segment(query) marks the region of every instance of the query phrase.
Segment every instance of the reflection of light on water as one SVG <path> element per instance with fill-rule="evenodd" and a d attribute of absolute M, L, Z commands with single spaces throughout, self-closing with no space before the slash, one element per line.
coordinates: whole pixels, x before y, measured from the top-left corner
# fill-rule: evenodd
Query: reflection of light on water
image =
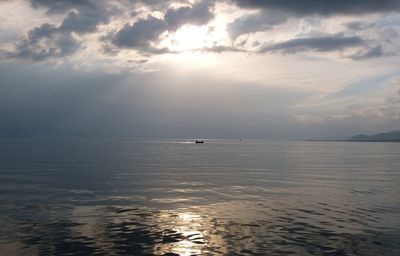
<path fill-rule="evenodd" d="M 182 240 L 176 243 L 173 248 L 172 252 L 177 253 L 181 255 L 187 255 L 200 254 L 202 250 L 207 246 L 203 233 L 195 229 L 201 226 L 202 217 L 200 215 L 191 213 L 178 213 L 178 218 L 180 224 L 184 224 L 181 226 L 177 226 L 176 231 L 182 234 Z"/>
<path fill-rule="evenodd" d="M 226 242 L 223 238 L 223 232 L 224 228 L 217 223 L 216 211 L 205 212 L 199 209 L 156 210 L 152 210 L 144 208 L 112 207 L 105 208 L 101 207 L 75 207 L 72 211 L 70 216 L 70 223 L 76 224 L 68 227 L 71 239 L 62 241 L 66 243 L 76 241 L 84 243 L 88 243 L 88 247 L 101 251 L 109 252 L 116 251 L 129 253 L 134 252 L 141 252 L 145 254 L 163 255 L 168 253 L 174 255 L 226 255 Z"/>
<path fill-rule="evenodd" d="M 202 219 L 202 217 L 200 215 L 192 213 L 178 213 L 178 218 L 182 220 L 182 221 L 189 222 L 195 222 L 199 224 L 201 223 L 199 223 Z"/>
<path fill-rule="evenodd" d="M 211 234 L 212 224 L 208 219 L 196 213 L 190 212 L 184 212 L 172 213 L 164 213 L 160 215 L 161 221 L 166 224 L 164 236 L 168 241 L 171 237 L 176 239 L 170 239 L 171 243 L 163 243 L 155 248 L 155 254 L 173 253 L 185 256 L 186 255 L 200 255 L 206 252 L 209 252 L 209 248 L 216 244 L 221 245 L 223 240 Z"/>

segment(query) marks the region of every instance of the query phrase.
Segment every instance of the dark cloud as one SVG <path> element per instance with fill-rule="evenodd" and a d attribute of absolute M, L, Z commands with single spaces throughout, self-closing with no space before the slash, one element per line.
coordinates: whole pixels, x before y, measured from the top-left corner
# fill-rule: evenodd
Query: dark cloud
<path fill-rule="evenodd" d="M 156 43 L 163 32 L 170 31 L 175 31 L 183 25 L 188 24 L 201 26 L 207 24 L 214 16 L 212 10 L 213 1 L 204 1 L 195 5 L 182 7 L 175 9 L 168 9 L 163 18 L 158 18 L 150 16 L 144 19 L 140 19 L 132 24 L 127 24 L 120 30 L 113 35 L 110 36 L 112 43 L 119 48 L 134 48 L 141 51 L 156 53 L 163 53 L 167 52 L 167 49 L 157 49 L 151 47 L 151 43 Z"/>
<path fill-rule="evenodd" d="M 102 1 L 97 1 L 95 4 L 88 0 L 31 0 L 32 5 L 36 7 L 44 7 L 48 8 L 50 12 L 60 11 L 68 13 L 67 17 L 62 21 L 61 25 L 57 28 L 58 32 L 64 33 L 75 32 L 79 34 L 83 34 L 87 33 L 94 32 L 99 24 L 108 22 L 110 17 L 115 13 L 109 8 L 107 4 Z"/>
<path fill-rule="evenodd" d="M 63 57 L 69 55 L 73 53 L 80 48 L 80 43 L 72 36 L 70 32 L 66 33 L 61 33 L 60 28 L 51 24 L 45 23 L 40 26 L 29 31 L 26 38 L 15 43 L 15 50 L 6 54 L 7 57 L 13 59 L 30 59 L 34 61 L 41 61 L 50 58 L 56 58 Z"/>
<path fill-rule="evenodd" d="M 47 8 L 49 14 L 63 13 L 67 12 L 72 9 L 77 9 L 89 7 L 90 8 L 95 8 L 100 5 L 103 6 L 115 3 L 124 5 L 125 6 L 131 6 L 135 7 L 140 6 L 145 6 L 150 7 L 154 9 L 158 9 L 162 10 L 168 7 L 172 4 L 180 3 L 182 4 L 186 4 L 190 1 L 186 0 L 131 0 L 118 0 L 114 1 L 106 0 L 25 0 L 31 3 L 34 8 Z M 2 0 L 5 1 L 13 1 L 11 0 Z"/>
<path fill-rule="evenodd" d="M 166 12 L 164 19 L 168 26 L 168 30 L 174 31 L 181 27 L 182 25 L 187 24 L 197 25 L 200 26 L 208 23 L 208 22 L 215 17 L 211 9 L 213 2 L 208 0 L 207 1 L 203 1 L 193 6 L 182 7 L 177 9 L 171 9 Z"/>
<path fill-rule="evenodd" d="M 278 25 L 286 22 L 289 17 L 287 14 L 279 12 L 270 12 L 262 11 L 255 14 L 245 15 L 235 19 L 232 23 L 228 24 L 227 30 L 231 38 L 234 40 L 241 35 L 253 33 L 261 31 L 266 31 L 273 28 Z"/>
<path fill-rule="evenodd" d="M 108 9 L 93 5 L 88 1 L 76 1 L 72 0 L 62 1 L 32 0 L 31 2 L 34 7 L 44 7 L 48 8 L 49 12 L 59 12 L 69 10 L 68 14 L 61 24 L 57 25 L 46 23 L 29 31 L 25 39 L 16 42 L 15 47 L 15 51 L 4 54 L 9 58 L 20 59 L 30 59 L 35 61 L 39 61 L 51 58 L 57 58 L 66 56 L 72 54 L 80 48 L 81 44 L 72 33 L 82 35 L 96 31 L 98 24 L 107 23 L 111 14 Z"/>
<path fill-rule="evenodd" d="M 373 58 L 375 58 L 383 56 L 384 54 L 382 47 L 382 46 L 379 45 L 363 51 L 361 51 L 357 53 L 352 56 L 350 56 L 352 59 L 359 60 Z"/>
<path fill-rule="evenodd" d="M 57 33 L 57 27 L 53 25 L 48 23 L 44 23 L 39 27 L 33 29 L 28 32 L 28 34 L 27 38 L 30 43 L 37 43 L 40 39 L 48 37 L 51 37 L 56 31 Z"/>
<path fill-rule="evenodd" d="M 96 31 L 98 25 L 102 23 L 108 23 L 108 15 L 102 11 L 97 9 L 84 9 L 80 10 L 79 12 L 75 11 L 71 11 L 68 15 L 63 21 L 59 28 L 59 32 L 75 32 L 79 34 L 83 34 L 92 32 Z"/>
<path fill-rule="evenodd" d="M 48 8 L 49 12 L 64 12 L 68 14 L 61 24 L 57 29 L 58 32 L 65 33 L 74 32 L 79 34 L 83 34 L 87 33 L 94 32 L 99 24 L 108 22 L 110 17 L 115 14 L 115 10 L 112 10 L 107 3 L 102 1 L 92 2 L 88 0 L 30 0 L 32 5 L 37 8 L 42 7 Z"/>
<path fill-rule="evenodd" d="M 229 52 L 246 52 L 246 50 L 241 49 L 229 46 L 220 45 L 216 45 L 216 46 L 201 48 L 203 49 L 199 49 L 199 51 L 204 52 L 212 52 L 216 53 Z"/>
<path fill-rule="evenodd" d="M 120 30 L 116 33 L 113 39 L 113 43 L 119 47 L 132 48 L 150 48 L 150 43 L 158 38 L 162 32 L 164 32 L 167 28 L 166 24 L 164 20 L 149 16 L 147 19 L 142 19 L 138 21 L 132 25 L 127 24 Z"/>
<path fill-rule="evenodd" d="M 68 11 L 74 8 L 78 9 L 85 8 L 95 8 L 95 6 L 91 1 L 87 0 L 30 0 L 32 6 L 36 8 L 38 8 L 43 7 L 48 9 L 48 13 L 52 14 L 53 13 L 63 13 Z"/>
<path fill-rule="evenodd" d="M 163 1 L 157 0 L 125 0 L 123 1 L 128 2 L 134 6 L 145 6 L 153 10 L 157 10 L 164 11 L 164 10 L 169 8 L 172 4 L 187 4 L 190 2 L 186 0 L 161 0 Z"/>
<path fill-rule="evenodd" d="M 241 35 L 270 30 L 285 22 L 292 16 L 303 16 L 317 14 L 322 15 L 345 14 L 357 14 L 370 13 L 384 11 L 391 11 L 400 10 L 400 1 L 396 0 L 377 1 L 371 0 L 367 1 L 361 0 L 343 0 L 337 1 L 315 0 L 298 1 L 296 0 L 285 0 L 281 1 L 275 0 L 232 0 L 239 6 L 243 8 L 254 8 L 259 10 L 259 12 L 241 16 L 228 25 L 227 29 L 230 37 L 234 40 Z M 375 25 L 367 22 L 351 22 L 344 25 L 351 30 L 363 30 Z"/>
<path fill-rule="evenodd" d="M 355 21 L 351 22 L 349 22 L 344 24 L 347 29 L 355 31 L 361 31 L 372 27 L 376 24 L 371 23 Z"/>
<path fill-rule="evenodd" d="M 296 38 L 281 42 L 263 45 L 257 41 L 253 42 L 252 47 L 259 47 L 256 53 L 271 53 L 294 54 L 300 52 L 306 51 L 329 52 L 344 50 L 346 48 L 356 47 L 361 48 L 357 53 L 346 57 L 356 60 L 378 57 L 384 55 L 381 46 L 373 47 L 369 47 L 366 41 L 357 36 L 350 36 L 346 37 L 342 33 L 333 35 L 316 36 Z M 252 52 L 248 50 L 229 46 L 215 46 L 208 48 L 202 49 L 203 51 L 220 53 L 228 51 L 233 52 Z"/>
<path fill-rule="evenodd" d="M 119 13 L 127 14 L 144 9 L 139 6 L 147 5 L 146 10 L 156 10 L 165 14 L 161 17 L 137 15 L 135 23 L 127 23 L 118 30 L 114 31 L 107 31 L 108 35 L 99 37 L 103 45 L 103 53 L 116 55 L 121 48 L 138 50 L 142 55 L 161 54 L 171 52 L 168 48 L 159 48 L 158 44 L 164 32 L 176 32 L 182 25 L 189 24 L 198 26 L 205 25 L 214 18 L 214 8 L 217 0 L 200 0 L 193 4 L 186 0 L 168 0 L 164 1 L 148 0 L 125 0 L 121 1 L 91 0 L 28 0 L 34 8 L 46 8 L 48 14 L 62 13 L 66 16 L 60 24 L 52 24 L 46 23 L 30 30 L 24 38 L 15 43 L 15 51 L 2 54 L 10 58 L 28 58 L 34 60 L 43 60 L 49 58 L 63 57 L 73 53 L 84 45 L 85 34 L 96 32 L 99 25 L 106 24 Z M 304 51 L 336 51 L 344 48 L 363 45 L 363 41 L 359 36 L 350 36 L 346 37 L 342 35 L 326 36 L 307 33 L 306 37 L 298 38 L 270 45 L 262 45 L 257 42 L 252 42 L 241 36 L 253 33 L 275 29 L 293 16 L 302 16 L 312 14 L 319 14 L 324 15 L 365 13 L 389 10 L 398 10 L 399 1 L 389 0 L 378 1 L 366 0 L 331 1 L 313 0 L 298 1 L 292 0 L 267 0 L 263 1 L 251 0 L 219 0 L 223 1 L 232 1 L 242 8 L 257 8 L 256 12 L 244 15 L 236 19 L 227 26 L 227 32 L 234 43 L 230 46 L 213 46 L 203 50 L 207 52 L 244 51 L 247 46 L 260 48 L 259 52 L 270 52 L 293 53 Z M 381 36 L 379 41 L 370 45 L 349 58 L 360 59 L 382 56 L 383 52 L 381 47 L 371 47 L 371 45 L 382 45 L 389 51 Z M 374 27 L 378 24 L 357 21 L 343 24 L 354 35 L 359 31 Z M 386 33 L 386 41 L 390 43 L 396 30 L 383 30 L 379 33 Z M 177 2 L 184 5 L 171 5 Z"/>
<path fill-rule="evenodd" d="M 303 1 L 295 0 L 231 0 L 234 2 L 240 7 L 247 8 L 257 8 L 269 10 L 278 10 L 288 12 L 297 15 L 307 15 L 318 14 L 322 15 L 341 14 L 360 14 L 382 12 L 400 11 L 400 0 L 321 0 L 301 0 Z"/>
<path fill-rule="evenodd" d="M 303 51 L 319 51 L 323 52 L 326 51 L 330 51 L 341 50 L 348 47 L 360 46 L 364 44 L 364 41 L 360 37 L 354 36 L 350 37 L 338 36 L 322 36 L 324 37 L 297 38 L 290 40 L 282 42 L 264 46 L 258 51 L 263 52 L 274 52 L 291 53 L 295 53 Z"/>
<path fill-rule="evenodd" d="M 31 37 L 21 41 L 17 44 L 14 51 L 5 53 L 5 57 L 12 59 L 30 59 L 34 61 L 41 61 L 50 58 L 57 58 L 64 57 L 73 53 L 77 51 L 81 47 L 80 43 L 69 34 L 52 33 L 45 36 L 39 36 L 33 34 L 35 33 L 30 33 Z"/>
<path fill-rule="evenodd" d="M 47 8 L 47 14 L 62 13 L 68 14 L 59 25 L 45 23 L 38 27 L 30 30 L 24 39 L 20 40 L 15 43 L 15 51 L 4 54 L 9 58 L 28 58 L 34 60 L 42 60 L 53 57 L 63 57 L 74 52 L 81 47 L 82 40 L 80 40 L 74 34 L 82 35 L 95 32 L 99 24 L 107 24 L 112 17 L 117 14 L 127 10 L 121 10 L 121 6 L 115 7 L 112 2 L 100 0 L 101 1 L 81 0 L 30 0 L 31 5 L 35 8 Z M 152 46 L 153 42 L 157 43 L 161 34 L 166 31 L 175 31 L 184 24 L 203 25 L 207 23 L 214 17 L 212 9 L 214 1 L 210 0 L 204 0 L 190 6 L 186 5 L 179 8 L 171 8 L 167 9 L 163 18 L 157 18 L 150 16 L 146 18 L 142 18 L 133 24 L 127 24 L 118 31 L 107 36 L 102 37 L 103 41 L 108 40 L 113 44 L 104 45 L 106 52 L 111 52 L 115 53 L 119 48 L 133 48 L 148 53 L 159 54 L 169 52 L 167 48 L 160 49 Z M 164 11 L 173 1 L 150 1 L 128 0 L 124 3 L 128 6 L 146 5 L 155 8 L 164 8 L 159 11 Z"/>

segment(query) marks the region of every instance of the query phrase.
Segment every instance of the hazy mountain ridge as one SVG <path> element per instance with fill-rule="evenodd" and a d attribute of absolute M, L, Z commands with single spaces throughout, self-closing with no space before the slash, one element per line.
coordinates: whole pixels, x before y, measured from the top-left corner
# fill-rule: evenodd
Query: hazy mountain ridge
<path fill-rule="evenodd" d="M 349 139 L 351 141 L 375 141 L 380 142 L 378 141 L 385 142 L 383 141 L 392 142 L 400 142 L 400 130 L 396 130 L 394 131 L 387 132 L 385 133 L 381 133 L 373 135 L 358 135 L 354 136 Z"/>

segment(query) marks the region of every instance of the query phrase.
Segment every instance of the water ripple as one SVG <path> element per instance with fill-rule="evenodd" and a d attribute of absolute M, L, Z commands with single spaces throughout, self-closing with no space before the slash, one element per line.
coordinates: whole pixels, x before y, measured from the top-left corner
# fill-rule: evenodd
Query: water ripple
<path fill-rule="evenodd" d="M 400 144 L 379 144 L 296 142 L 271 142 L 259 141 L 235 143 L 231 141 L 211 141 L 201 146 L 173 141 L 156 142 L 109 140 L 99 141 L 77 140 L 57 140 L 0 142 L 0 226 L 0 251 L 5 255 L 227 255 L 400 255 L 400 205 L 398 199 L 400 195 Z"/>

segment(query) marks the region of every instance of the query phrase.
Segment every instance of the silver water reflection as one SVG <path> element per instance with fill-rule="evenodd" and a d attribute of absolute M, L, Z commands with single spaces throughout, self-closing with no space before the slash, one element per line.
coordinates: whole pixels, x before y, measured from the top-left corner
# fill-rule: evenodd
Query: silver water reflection
<path fill-rule="evenodd" d="M 203 146 L 181 141 L 155 141 L 52 139 L 48 140 L 5 140 L 0 143 L 0 226 L 0 251 L 5 255 L 400 255 L 400 225 L 400 143 L 350 143 L 238 141 L 208 141 Z"/>

